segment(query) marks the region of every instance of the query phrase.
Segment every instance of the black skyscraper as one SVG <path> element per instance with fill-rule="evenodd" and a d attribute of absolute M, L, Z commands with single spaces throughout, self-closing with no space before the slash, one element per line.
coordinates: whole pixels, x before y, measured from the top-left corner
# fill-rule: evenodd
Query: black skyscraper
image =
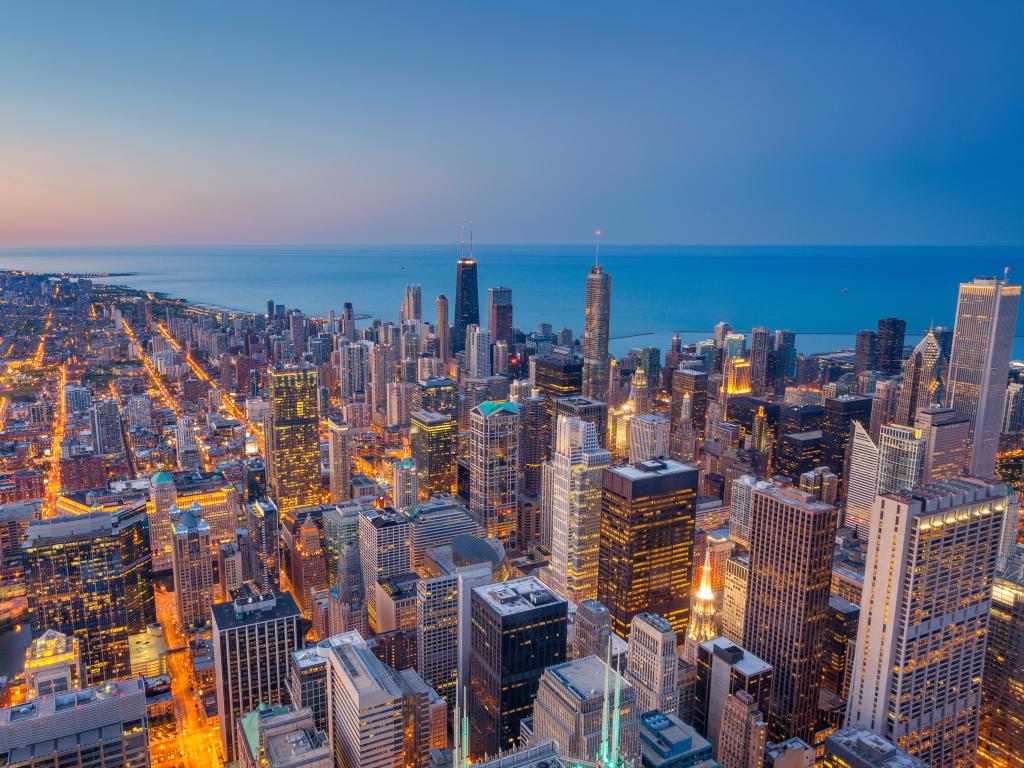
<path fill-rule="evenodd" d="M 480 325 L 477 272 L 477 263 L 471 253 L 470 257 L 461 257 L 457 263 L 457 277 L 454 312 L 454 324 L 452 336 L 452 348 L 453 354 L 465 350 L 466 327 L 472 324 Z"/>
<path fill-rule="evenodd" d="M 884 318 L 878 321 L 877 340 L 877 368 L 880 372 L 888 374 L 898 374 L 902 368 L 903 350 L 905 338 L 906 321 L 895 318 Z"/>

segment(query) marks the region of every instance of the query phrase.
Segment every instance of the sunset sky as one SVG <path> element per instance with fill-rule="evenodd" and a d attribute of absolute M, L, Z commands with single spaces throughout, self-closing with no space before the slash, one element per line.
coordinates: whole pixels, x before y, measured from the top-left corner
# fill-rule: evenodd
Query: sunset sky
<path fill-rule="evenodd" d="M 469 3 L 7 3 L 0 15 L 0 246 L 87 244 L 450 242 L 470 220 L 481 240 L 495 243 L 582 242 L 600 225 L 610 243 L 849 243 L 1024 244 L 1024 3 Z"/>

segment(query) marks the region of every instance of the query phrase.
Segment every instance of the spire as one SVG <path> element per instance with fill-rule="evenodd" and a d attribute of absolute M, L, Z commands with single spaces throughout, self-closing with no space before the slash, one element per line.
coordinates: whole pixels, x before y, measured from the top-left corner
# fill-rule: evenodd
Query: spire
<path fill-rule="evenodd" d="M 599 258 L 600 238 L 602 233 L 600 228 L 595 230 L 595 268 L 599 268 Z"/>
<path fill-rule="evenodd" d="M 463 260 L 465 257 L 465 247 L 466 243 L 465 236 L 465 225 L 461 225 L 460 230 L 460 260 Z"/>
<path fill-rule="evenodd" d="M 609 688 L 611 665 L 612 640 L 609 636 L 607 650 L 606 667 L 604 681 L 604 692 L 602 702 L 601 733 L 601 738 L 596 763 L 602 764 L 607 762 L 608 754 L 608 742 Z"/>
<path fill-rule="evenodd" d="M 473 227 L 471 222 L 470 224 L 470 238 L 469 242 L 470 246 L 470 253 L 469 258 L 474 260 L 475 256 L 474 254 L 473 235 Z"/>
<path fill-rule="evenodd" d="M 711 549 L 709 545 L 705 550 L 704 564 L 702 569 L 700 585 L 697 591 L 697 598 L 700 600 L 714 600 L 714 594 L 711 583 L 711 563 L 710 561 Z"/>

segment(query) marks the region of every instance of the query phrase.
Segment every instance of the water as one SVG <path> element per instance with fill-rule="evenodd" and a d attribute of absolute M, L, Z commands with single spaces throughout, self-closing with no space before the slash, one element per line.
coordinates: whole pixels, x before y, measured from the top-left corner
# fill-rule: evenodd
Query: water
<path fill-rule="evenodd" d="M 13 626 L 0 633 L 0 675 L 14 676 L 24 670 L 25 653 L 31 642 L 32 636 L 31 625 L 26 622 L 17 626 Z"/>
<path fill-rule="evenodd" d="M 926 247 L 800 247 L 604 246 L 600 262 L 612 275 L 611 335 L 613 351 L 617 355 L 634 346 L 654 345 L 664 350 L 677 329 L 687 341 L 708 337 L 716 321 L 727 320 L 739 331 L 758 325 L 796 330 L 799 351 L 810 354 L 853 346 L 853 335 L 861 328 L 874 327 L 879 317 L 896 316 L 907 320 L 908 344 L 932 324 L 952 326 L 959 282 L 981 275 L 999 274 L 1009 265 L 1012 277 L 1024 280 L 1024 248 Z M 196 247 L 0 249 L 0 267 L 49 272 L 132 272 L 108 281 L 163 292 L 192 301 L 253 312 L 264 312 L 267 298 L 318 315 L 352 300 L 356 312 L 386 319 L 396 319 L 405 283 L 421 283 L 425 318 L 433 319 L 433 298 L 443 291 L 453 306 L 457 246 Z M 582 331 L 585 274 L 593 262 L 593 249 L 586 246 L 486 246 L 477 246 L 481 314 L 486 312 L 486 287 L 502 285 L 512 288 L 516 325 L 530 331 L 541 321 Z M 1024 339 L 1017 338 L 1015 357 L 1024 357 Z"/>

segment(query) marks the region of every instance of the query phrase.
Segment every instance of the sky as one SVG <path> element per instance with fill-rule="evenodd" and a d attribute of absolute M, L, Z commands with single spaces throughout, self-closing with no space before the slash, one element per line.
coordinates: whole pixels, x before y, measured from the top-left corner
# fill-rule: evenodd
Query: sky
<path fill-rule="evenodd" d="M 494 243 L 588 243 L 596 226 L 614 243 L 1024 245 L 1024 2 L 882 2 L 660 3 L 546 2 L 291 3 L 273 2 L 36 2 L 0 8 L 0 246 L 179 244 L 447 243 L 470 221 L 478 241 Z"/>

